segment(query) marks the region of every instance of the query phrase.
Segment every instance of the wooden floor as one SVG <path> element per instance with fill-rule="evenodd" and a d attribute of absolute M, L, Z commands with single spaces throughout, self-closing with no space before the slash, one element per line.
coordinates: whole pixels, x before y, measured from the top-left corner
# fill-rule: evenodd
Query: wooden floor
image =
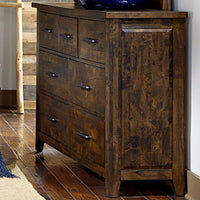
<path fill-rule="evenodd" d="M 105 195 L 104 180 L 96 175 L 73 160 L 47 145 L 42 153 L 36 154 L 35 151 L 35 121 L 36 115 L 34 111 L 25 111 L 25 115 L 16 114 L 16 110 L 11 108 L 4 108 L 0 107 L 0 151 L 2 154 L 5 162 L 7 166 L 11 166 L 17 164 L 21 169 L 33 186 L 45 199 L 50 200 L 110 200 Z M 127 181 L 121 183 L 120 196 L 121 197 L 113 199 L 120 200 L 168 200 L 177 199 L 182 200 L 185 198 L 179 197 L 179 198 L 174 195 L 171 182 L 153 181 Z"/>

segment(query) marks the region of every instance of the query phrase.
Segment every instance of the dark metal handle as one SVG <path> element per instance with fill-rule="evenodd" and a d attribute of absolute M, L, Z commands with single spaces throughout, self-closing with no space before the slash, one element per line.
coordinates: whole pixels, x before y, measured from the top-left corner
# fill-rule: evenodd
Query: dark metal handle
<path fill-rule="evenodd" d="M 93 139 L 92 138 L 92 136 L 86 135 L 85 135 L 81 132 L 77 132 L 77 135 L 87 140 Z"/>
<path fill-rule="evenodd" d="M 90 86 L 85 86 L 81 83 L 77 86 L 80 87 L 82 89 L 87 90 L 91 90 L 93 88 Z"/>
<path fill-rule="evenodd" d="M 45 28 L 42 30 L 47 33 L 53 33 L 55 31 L 53 29 Z"/>
<path fill-rule="evenodd" d="M 54 78 L 59 76 L 57 75 L 59 74 L 57 74 L 53 72 L 46 72 L 47 75 Z"/>
<path fill-rule="evenodd" d="M 96 39 L 90 38 L 86 38 L 83 40 L 89 44 L 97 44 L 98 42 L 98 40 Z"/>
<path fill-rule="evenodd" d="M 74 37 L 70 34 L 64 33 L 59 35 L 65 39 L 72 39 Z"/>
<path fill-rule="evenodd" d="M 58 119 L 54 118 L 49 115 L 46 117 L 50 120 L 49 121 L 56 123 L 58 122 Z"/>

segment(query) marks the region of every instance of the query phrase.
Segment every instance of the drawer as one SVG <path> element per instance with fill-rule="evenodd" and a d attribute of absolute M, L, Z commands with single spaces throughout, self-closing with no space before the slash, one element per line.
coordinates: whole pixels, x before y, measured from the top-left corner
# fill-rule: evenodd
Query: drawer
<path fill-rule="evenodd" d="M 39 42 L 40 46 L 55 50 L 57 51 L 58 49 L 58 32 L 59 28 L 58 26 L 59 16 L 51 14 L 43 13 L 44 12 L 39 12 Z"/>
<path fill-rule="evenodd" d="M 65 17 L 60 16 L 59 19 L 59 51 L 66 54 L 74 56 L 77 56 L 77 19 L 73 18 Z"/>
<path fill-rule="evenodd" d="M 68 118 L 68 106 L 54 99 L 42 94 L 40 94 L 39 99 L 39 130 L 47 135 L 60 142 L 66 145 L 68 144 L 67 126 Z"/>
<path fill-rule="evenodd" d="M 86 20 L 81 20 L 80 18 L 79 27 L 79 40 L 80 38 L 79 45 L 79 54 L 80 58 L 82 58 L 93 61 L 101 63 L 105 63 L 105 22 Z"/>
<path fill-rule="evenodd" d="M 67 67 L 68 67 L 67 63 L 67 59 L 47 53 L 40 51 L 39 54 L 40 59 L 39 62 L 39 84 L 40 88 L 49 92 L 64 99 L 68 98 L 67 97 Z"/>
<path fill-rule="evenodd" d="M 104 167 L 104 121 L 94 116 L 87 113 L 73 108 L 69 108 L 69 116 L 68 127 L 68 131 L 70 135 L 69 142 L 70 140 L 70 148 L 77 158 L 90 162 L 95 163 Z"/>
<path fill-rule="evenodd" d="M 82 63 L 71 60 L 69 60 L 69 92 L 69 100 L 75 104 L 79 105 L 88 109 L 89 110 L 99 114 L 104 115 L 105 99 L 105 70 L 102 68 L 100 68 Z"/>

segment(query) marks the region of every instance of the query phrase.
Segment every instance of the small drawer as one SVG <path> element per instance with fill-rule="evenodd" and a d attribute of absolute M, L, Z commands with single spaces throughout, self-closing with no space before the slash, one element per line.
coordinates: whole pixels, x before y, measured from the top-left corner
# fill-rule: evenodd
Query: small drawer
<path fill-rule="evenodd" d="M 59 16 L 59 51 L 66 54 L 74 56 L 77 56 L 77 19 L 66 17 Z"/>
<path fill-rule="evenodd" d="M 58 32 L 59 28 L 58 26 L 59 16 L 51 14 L 43 13 L 44 12 L 39 12 L 39 42 L 40 46 L 55 50 L 57 51 L 58 49 Z"/>
<path fill-rule="evenodd" d="M 69 139 L 71 146 L 70 145 L 71 152 L 74 152 L 76 157 L 82 160 L 93 162 L 99 165 L 104 167 L 104 121 L 94 116 L 87 113 L 73 108 L 69 108 L 69 113 L 68 130 L 70 137 Z"/>
<path fill-rule="evenodd" d="M 98 113 L 104 116 L 105 102 L 105 70 L 102 68 L 100 68 L 82 63 L 70 60 L 69 61 L 69 79 L 68 77 L 69 83 L 69 100 L 73 103 L 81 106 L 84 107 L 93 112 Z"/>
<path fill-rule="evenodd" d="M 67 59 L 57 56 L 44 52 L 40 51 L 39 56 L 40 57 L 39 64 L 39 84 L 40 88 L 49 92 L 64 99 L 68 98 L 67 97 L 67 69 L 68 65 L 67 63 Z"/>
<path fill-rule="evenodd" d="M 68 120 L 68 106 L 54 99 L 42 94 L 40 94 L 39 99 L 39 130 L 47 135 L 60 142 L 66 145 L 68 144 L 67 126 Z"/>
<path fill-rule="evenodd" d="M 86 20 L 80 20 L 79 25 L 79 52 L 80 50 L 79 54 L 80 58 L 82 58 L 93 61 L 101 63 L 105 63 L 105 22 Z"/>

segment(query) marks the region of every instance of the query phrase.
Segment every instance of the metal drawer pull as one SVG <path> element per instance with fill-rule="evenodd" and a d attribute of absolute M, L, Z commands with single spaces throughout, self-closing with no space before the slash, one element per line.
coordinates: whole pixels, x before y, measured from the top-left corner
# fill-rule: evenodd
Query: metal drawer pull
<path fill-rule="evenodd" d="M 77 132 L 77 135 L 87 140 L 93 139 L 92 138 L 92 136 L 85 135 L 81 132 Z"/>
<path fill-rule="evenodd" d="M 89 44 L 97 44 L 99 42 L 97 41 L 99 40 L 90 38 L 86 38 L 83 40 Z"/>
<path fill-rule="evenodd" d="M 42 30 L 45 32 L 48 33 L 53 33 L 54 32 L 53 29 L 46 28 Z"/>
<path fill-rule="evenodd" d="M 93 88 L 90 86 L 85 86 L 81 83 L 77 86 L 80 87 L 82 89 L 87 90 L 91 90 Z"/>
<path fill-rule="evenodd" d="M 70 34 L 64 33 L 65 34 L 60 34 L 60 36 L 66 39 L 72 39 L 74 37 Z"/>
<path fill-rule="evenodd" d="M 58 74 L 51 72 L 47 72 L 46 74 L 51 77 L 56 78 L 54 77 L 58 77 Z"/>
<path fill-rule="evenodd" d="M 58 119 L 54 118 L 50 117 L 52 116 L 48 116 L 46 117 L 50 120 L 49 121 L 56 123 L 58 122 Z"/>

